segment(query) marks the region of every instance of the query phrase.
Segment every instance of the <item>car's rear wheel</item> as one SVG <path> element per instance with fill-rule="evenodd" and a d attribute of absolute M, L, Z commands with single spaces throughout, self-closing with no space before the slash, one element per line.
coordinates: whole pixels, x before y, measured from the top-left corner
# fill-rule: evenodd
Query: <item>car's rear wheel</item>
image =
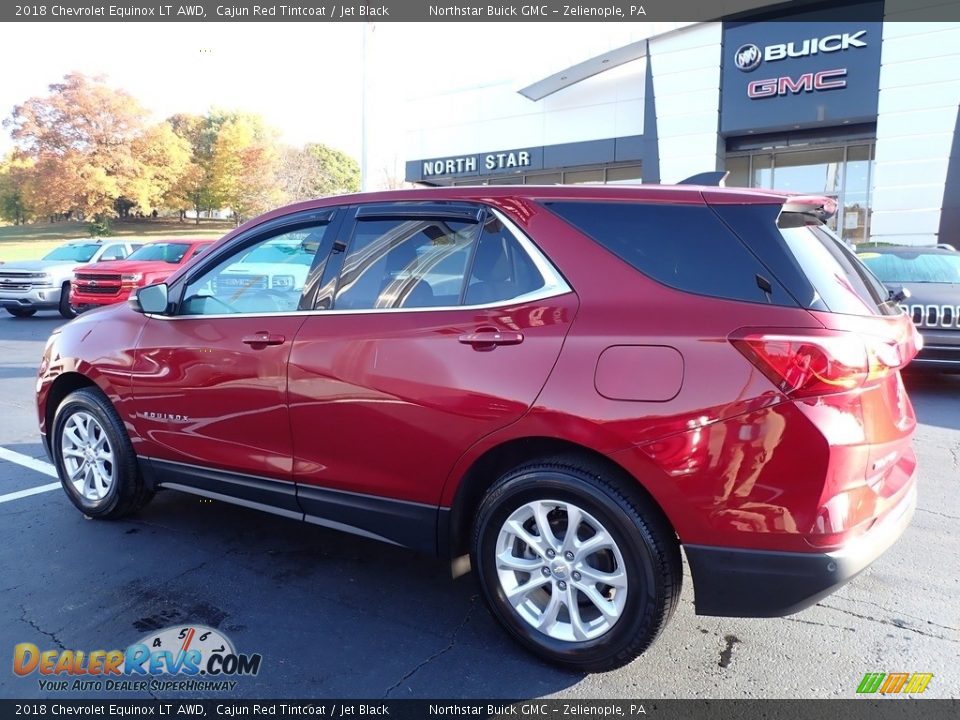
<path fill-rule="evenodd" d="M 97 389 L 83 388 L 68 395 L 57 409 L 52 428 L 51 449 L 61 482 L 69 498 L 80 511 L 92 518 L 113 519 L 125 516 L 143 507 L 154 495 L 144 481 L 130 441 L 120 420 L 110 403 Z"/>
<path fill-rule="evenodd" d="M 36 309 L 27 308 L 7 307 L 6 309 L 8 313 L 14 317 L 19 318 L 25 318 L 33 316 L 37 311 Z"/>
<path fill-rule="evenodd" d="M 598 462 L 576 457 L 563 457 L 526 464 L 505 474 L 491 487 L 480 506 L 475 527 L 472 559 L 486 603 L 500 622 L 521 644 L 542 658 L 578 671 L 605 671 L 627 664 L 648 648 L 664 628 L 678 602 L 682 576 L 679 548 L 675 535 L 659 511 L 629 487 L 629 482 Z"/>
<path fill-rule="evenodd" d="M 62 287 L 58 310 L 62 317 L 69 319 L 74 318 L 76 315 L 70 304 L 70 282 L 65 282 Z"/>

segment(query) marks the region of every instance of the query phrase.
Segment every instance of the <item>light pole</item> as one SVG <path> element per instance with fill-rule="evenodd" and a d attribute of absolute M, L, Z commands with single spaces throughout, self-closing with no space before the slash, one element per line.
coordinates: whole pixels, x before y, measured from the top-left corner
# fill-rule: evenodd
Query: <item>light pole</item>
<path fill-rule="evenodd" d="M 361 159 L 360 163 L 361 185 L 361 191 L 369 191 L 371 187 L 371 180 L 368 161 L 368 98 L 367 77 L 368 55 L 368 35 L 373 29 L 373 24 L 369 22 L 363 23 L 362 38 L 361 83 L 362 92 L 361 107 Z"/>

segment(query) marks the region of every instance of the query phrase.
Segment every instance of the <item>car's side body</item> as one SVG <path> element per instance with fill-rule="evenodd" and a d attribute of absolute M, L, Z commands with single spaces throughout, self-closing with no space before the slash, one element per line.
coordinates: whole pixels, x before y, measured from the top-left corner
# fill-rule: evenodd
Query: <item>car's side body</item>
<path fill-rule="evenodd" d="M 170 311 L 140 313 L 124 305 L 79 318 L 50 339 L 37 382 L 40 432 L 48 432 L 64 399 L 77 388 L 95 386 L 117 410 L 149 486 L 180 489 L 450 557 L 467 553 L 480 505 L 497 478 L 527 459 L 575 455 L 609 476 L 629 479 L 628 493 L 646 504 L 685 549 L 695 584 L 698 613 L 749 616 L 783 615 L 809 606 L 860 571 L 899 536 L 913 512 L 915 458 L 909 442 L 916 422 L 897 369 L 914 351 L 915 331 L 904 314 L 847 315 L 827 311 L 795 263 L 750 245 L 774 240 L 743 230 L 774 225 L 780 212 L 819 213 L 823 202 L 761 192 L 647 186 L 429 189 L 324 199 L 276 211 L 236 230 L 167 281 Z M 503 237 L 493 271 L 449 297 L 450 272 L 438 270 L 431 295 L 418 307 L 353 308 L 350 292 L 365 285 L 363 269 L 377 245 L 397 242 L 394 229 L 365 247 L 368 229 L 379 223 L 409 228 L 434 221 L 462 228 L 437 241 L 449 254 L 460 241 L 477 263 L 486 237 Z M 590 218 L 639 207 L 652 218 L 647 231 L 671 236 L 670 218 L 692 218 L 684 234 L 706 228 L 744 258 L 716 296 L 706 287 L 717 274 L 706 258 L 722 251 L 706 245 L 690 279 L 664 265 L 665 282 L 643 274 L 578 226 L 579 203 L 592 203 Z M 306 226 L 315 258 L 293 305 L 280 293 L 275 311 L 184 314 L 182 308 L 229 308 L 246 290 L 219 286 L 221 277 L 191 294 L 205 276 L 252 242 Z M 882 357 L 853 384 L 805 396 L 752 357 L 778 343 L 827 352 L 835 344 L 863 343 L 876 338 Z M 543 279 L 533 291 L 509 295 L 524 261 Z M 390 273 L 381 293 L 414 293 L 405 270 Z M 417 262 L 432 263 L 429 249 Z"/>

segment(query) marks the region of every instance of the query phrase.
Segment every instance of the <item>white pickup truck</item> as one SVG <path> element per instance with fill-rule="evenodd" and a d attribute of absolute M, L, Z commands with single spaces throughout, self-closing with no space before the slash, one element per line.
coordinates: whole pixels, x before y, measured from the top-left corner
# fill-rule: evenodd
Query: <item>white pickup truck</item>
<path fill-rule="evenodd" d="M 69 242 L 56 248 L 39 260 L 0 264 L 0 304 L 14 317 L 23 318 L 32 316 L 40 309 L 57 309 L 64 318 L 74 317 L 69 300 L 69 288 L 75 268 L 86 263 L 123 259 L 142 244 L 123 241 L 87 240 Z"/>

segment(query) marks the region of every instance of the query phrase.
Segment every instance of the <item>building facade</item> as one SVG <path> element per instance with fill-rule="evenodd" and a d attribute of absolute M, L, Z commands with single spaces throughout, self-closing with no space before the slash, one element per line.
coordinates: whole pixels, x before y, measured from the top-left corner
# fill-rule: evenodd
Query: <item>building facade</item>
<path fill-rule="evenodd" d="M 410 109 L 419 126 L 407 136 L 406 180 L 437 185 L 651 182 L 673 183 L 704 171 L 727 170 L 727 185 L 826 194 L 837 198 L 839 210 L 831 225 L 846 241 L 920 245 L 947 242 L 960 246 L 960 22 L 926 19 L 937 0 L 888 0 L 788 16 L 758 15 L 735 21 L 687 24 L 609 51 L 525 87 L 496 85 L 418 101 Z"/>

